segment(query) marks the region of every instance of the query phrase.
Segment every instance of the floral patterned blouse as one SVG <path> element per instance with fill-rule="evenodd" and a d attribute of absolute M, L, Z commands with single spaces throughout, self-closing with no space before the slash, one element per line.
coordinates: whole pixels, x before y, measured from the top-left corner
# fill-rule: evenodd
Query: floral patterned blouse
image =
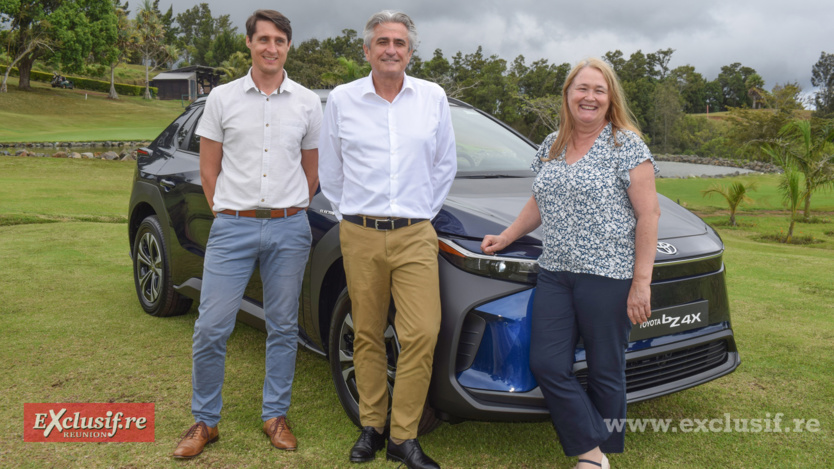
<path fill-rule="evenodd" d="M 633 277 L 635 254 L 635 237 L 636 219 L 627 192 L 630 183 L 629 170 L 650 159 L 656 173 L 658 169 L 648 148 L 634 132 L 619 130 L 616 140 L 622 144 L 616 147 L 614 139 L 610 122 L 602 131 L 587 154 L 573 164 L 566 164 L 564 151 L 559 157 L 549 161 L 543 161 L 556 138 L 558 132 L 546 136 L 530 169 L 537 173 L 533 186 L 533 191 L 541 216 L 544 235 L 544 250 L 538 261 L 542 268 L 552 271 L 567 271 L 575 273 L 586 273 L 618 279 L 629 279 Z"/>

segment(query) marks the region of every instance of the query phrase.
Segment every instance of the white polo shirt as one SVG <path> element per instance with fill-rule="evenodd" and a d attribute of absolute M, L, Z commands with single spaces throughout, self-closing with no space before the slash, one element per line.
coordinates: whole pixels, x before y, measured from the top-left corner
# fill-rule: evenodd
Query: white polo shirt
<path fill-rule="evenodd" d="M 289 79 L 285 70 L 282 85 L 269 96 L 259 90 L 252 79 L 250 70 L 246 76 L 215 88 L 210 92 L 196 133 L 202 137 L 222 143 L 223 156 L 215 190 L 213 211 L 246 210 L 261 208 L 305 207 L 309 205 L 309 191 L 305 174 L 301 165 L 301 150 L 317 149 L 322 116 L 321 101 L 315 93 Z"/>
<path fill-rule="evenodd" d="M 372 79 L 368 76 L 337 87 L 329 95 L 322 128 L 319 151 L 319 177 L 322 191 L 331 203 L 338 219 L 344 214 L 432 219 L 439 212 L 454 180 L 457 166 L 455 141 L 449 105 L 444 90 L 437 84 L 405 75 L 402 90 L 391 103 L 376 94 Z"/>

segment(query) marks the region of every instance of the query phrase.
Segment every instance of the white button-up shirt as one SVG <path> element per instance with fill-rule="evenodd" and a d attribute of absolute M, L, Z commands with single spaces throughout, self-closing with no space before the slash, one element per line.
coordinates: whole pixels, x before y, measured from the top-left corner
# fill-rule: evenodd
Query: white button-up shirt
<path fill-rule="evenodd" d="M 222 143 L 221 171 L 217 178 L 213 211 L 271 208 L 305 207 L 309 205 L 309 191 L 305 174 L 301 165 L 301 150 L 317 149 L 322 116 L 321 100 L 315 93 L 290 80 L 284 71 L 284 79 L 279 89 L 268 96 L 259 90 L 252 79 L 251 70 L 246 76 L 213 89 L 209 95 L 196 134 Z"/>
<path fill-rule="evenodd" d="M 371 76 L 337 87 L 330 93 L 324 115 L 319 146 L 319 175 L 322 192 L 330 200 L 337 218 L 341 220 L 343 214 L 431 219 L 439 212 L 453 182 L 457 168 L 455 142 L 449 106 L 445 93 L 437 84 L 405 76 L 402 89 L 391 104 L 376 93 Z"/>

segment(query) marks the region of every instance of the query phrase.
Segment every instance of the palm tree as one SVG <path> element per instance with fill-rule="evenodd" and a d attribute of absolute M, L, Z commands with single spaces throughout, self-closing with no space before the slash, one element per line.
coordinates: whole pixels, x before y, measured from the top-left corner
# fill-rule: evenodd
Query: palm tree
<path fill-rule="evenodd" d="M 804 210 L 803 217 L 807 222 L 810 218 L 810 212 L 811 196 L 817 189 L 834 187 L 834 128 L 830 123 L 817 133 L 812 132 L 811 122 L 806 120 L 791 121 L 781 129 L 779 135 L 780 139 L 773 144 L 766 144 L 762 146 L 763 151 L 772 157 L 783 168 L 790 164 L 804 176 L 805 187 L 803 193 Z M 778 151 L 777 146 L 782 148 Z"/>
<path fill-rule="evenodd" d="M 334 71 L 324 73 L 322 76 L 323 81 L 328 84 L 333 86 L 353 81 L 359 78 L 366 77 L 370 72 L 370 64 L 359 64 L 353 60 L 343 57 L 337 57 L 338 65 Z"/>
<path fill-rule="evenodd" d="M 149 87 L 149 73 L 168 61 L 176 58 L 178 54 L 177 50 L 172 46 L 164 44 L 165 27 L 150 0 L 145 0 L 137 13 L 134 23 L 137 36 L 137 43 L 136 47 L 139 52 L 145 67 L 145 90 L 144 99 L 152 99 Z"/>
<path fill-rule="evenodd" d="M 247 74 L 249 69 L 251 66 L 251 59 L 250 54 L 238 51 L 231 55 L 228 59 L 222 62 L 219 68 L 224 74 L 221 81 L 227 83 L 233 80 L 241 77 Z"/>
<path fill-rule="evenodd" d="M 790 223 L 788 232 L 783 242 L 786 243 L 791 243 L 794 228 L 796 221 L 796 215 L 799 205 L 805 196 L 805 192 L 800 187 L 800 172 L 794 166 L 789 165 L 784 168 L 785 172 L 779 186 L 783 193 L 783 201 L 787 204 L 790 211 Z"/>
<path fill-rule="evenodd" d="M 702 191 L 703 196 L 710 196 L 713 194 L 718 194 L 725 198 L 729 208 L 730 216 L 729 222 L 731 226 L 737 226 L 735 218 L 735 214 L 740 204 L 745 203 L 749 203 L 753 201 L 747 194 L 756 189 L 755 181 L 748 184 L 744 184 L 740 182 L 735 182 L 727 186 L 720 184 L 715 184 L 708 189 Z"/>

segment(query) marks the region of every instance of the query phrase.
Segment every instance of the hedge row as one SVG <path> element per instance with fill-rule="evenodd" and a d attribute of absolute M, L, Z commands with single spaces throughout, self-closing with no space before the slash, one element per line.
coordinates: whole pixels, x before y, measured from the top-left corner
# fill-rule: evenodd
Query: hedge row
<path fill-rule="evenodd" d="M 76 77 L 67 76 L 66 78 L 73 81 L 75 88 L 93 91 L 97 91 L 109 93 L 110 87 L 110 83 L 105 81 Z M 131 96 L 140 96 L 144 95 L 145 87 L 127 84 L 115 83 L 115 89 L 120 95 Z M 30 79 L 36 81 L 50 83 L 52 79 L 53 75 L 49 73 L 32 70 L 30 73 Z M 150 91 L 153 97 L 158 94 L 158 88 L 154 87 L 150 87 Z M 18 69 L 14 66 L 10 75 L 18 76 Z M 0 64 L 0 74 L 5 73 L 7 67 Z"/>

